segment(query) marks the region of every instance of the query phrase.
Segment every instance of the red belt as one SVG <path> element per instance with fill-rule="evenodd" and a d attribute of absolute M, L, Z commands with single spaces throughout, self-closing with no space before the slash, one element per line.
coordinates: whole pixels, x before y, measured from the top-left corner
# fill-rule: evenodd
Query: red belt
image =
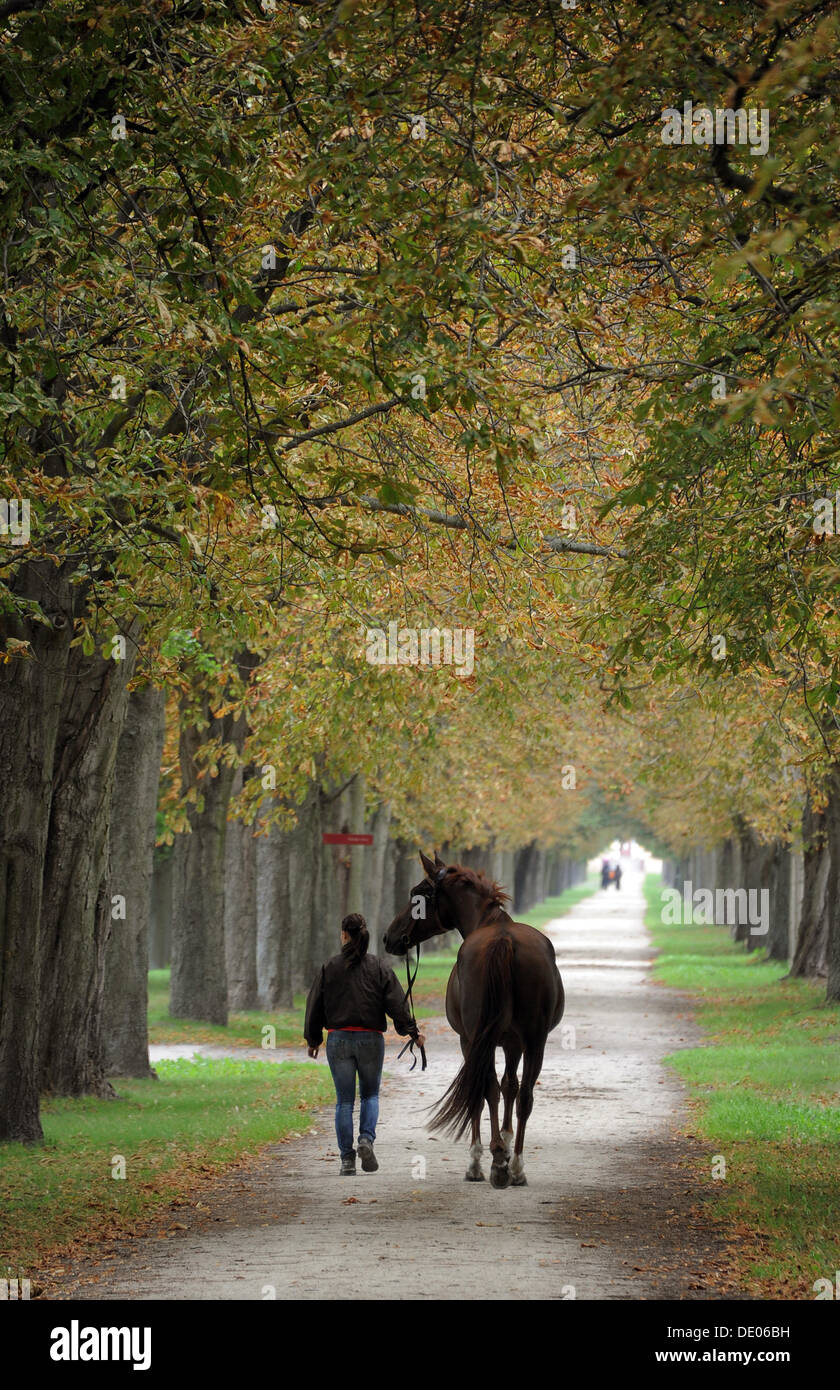
<path fill-rule="evenodd" d="M 327 1032 L 340 1031 L 376 1032 L 380 1033 L 384 1033 L 385 1030 L 370 1028 L 363 1028 L 355 1026 L 347 1026 L 339 1029 L 327 1029 Z"/>

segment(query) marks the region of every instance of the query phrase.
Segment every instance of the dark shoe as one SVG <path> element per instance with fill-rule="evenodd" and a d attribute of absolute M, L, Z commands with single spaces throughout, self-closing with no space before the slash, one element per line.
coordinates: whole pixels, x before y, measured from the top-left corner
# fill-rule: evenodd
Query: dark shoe
<path fill-rule="evenodd" d="M 360 1138 L 358 1142 L 358 1152 L 361 1162 L 363 1171 L 368 1172 L 373 1172 L 377 1171 L 379 1166 L 373 1150 L 373 1145 L 369 1140 Z"/>
<path fill-rule="evenodd" d="M 349 1155 L 341 1158 L 340 1176 L 356 1176 L 356 1166 L 355 1162 L 356 1154 L 353 1150 Z"/>

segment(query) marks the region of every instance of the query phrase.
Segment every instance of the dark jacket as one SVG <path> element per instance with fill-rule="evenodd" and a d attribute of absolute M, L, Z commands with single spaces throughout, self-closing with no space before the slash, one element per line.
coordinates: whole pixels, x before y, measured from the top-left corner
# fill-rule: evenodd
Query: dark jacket
<path fill-rule="evenodd" d="M 361 1028 L 384 1032 L 387 1026 L 386 1013 L 392 1017 L 397 1033 L 416 1037 L 417 1030 L 409 1011 L 406 996 L 392 969 L 374 955 L 368 953 L 356 964 L 350 965 L 340 952 L 328 960 L 321 968 L 310 990 L 307 1001 L 304 1034 L 310 1048 L 320 1046 L 323 1040 L 323 1029 Z"/>

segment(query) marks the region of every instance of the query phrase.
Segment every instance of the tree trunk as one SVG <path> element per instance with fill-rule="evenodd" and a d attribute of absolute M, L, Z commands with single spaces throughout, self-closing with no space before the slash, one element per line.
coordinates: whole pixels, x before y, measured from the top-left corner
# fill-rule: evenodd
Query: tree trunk
<path fill-rule="evenodd" d="M 385 877 L 388 860 L 387 852 L 391 817 L 391 806 L 387 803 L 379 805 L 366 828 L 373 836 L 373 845 L 362 850 L 368 857 L 369 868 L 364 881 L 364 914 L 368 923 L 371 952 L 378 954 L 381 946 L 382 937 L 390 921 L 384 921 L 383 906 L 386 900 Z"/>
<path fill-rule="evenodd" d="M 771 908 L 769 933 L 766 939 L 766 949 L 768 958 L 787 962 L 789 958 L 789 925 L 791 908 L 793 855 L 790 847 L 777 840 L 772 861 Z"/>
<path fill-rule="evenodd" d="M 54 754 L 61 716 L 62 695 L 72 633 L 73 599 L 62 569 L 46 562 L 22 568 L 16 588 L 27 598 L 41 605 L 48 623 L 15 623 L 0 617 L 0 644 L 11 638 L 30 642 L 30 654 L 0 661 L 0 766 L 2 770 L 2 795 L 0 799 L 0 1141 L 40 1142 L 43 1137 L 39 1115 L 40 1063 L 40 923 L 44 864 L 49 826 Z"/>
<path fill-rule="evenodd" d="M 295 993 L 309 990 L 314 972 L 323 962 L 315 956 L 313 937 L 315 904 L 319 896 L 321 874 L 320 787 L 312 782 L 304 800 L 299 807 L 297 824 L 287 834 L 287 852 L 289 935 L 291 946 L 292 1005 Z M 334 938 L 338 949 L 338 931 L 336 925 Z"/>
<path fill-rule="evenodd" d="M 244 714 L 229 713 L 216 717 L 207 705 L 201 728 L 185 726 L 180 737 L 180 761 L 184 793 L 197 787 L 200 799 L 187 807 L 191 833 L 183 837 L 174 884 L 170 1015 L 226 1025 L 228 1021 L 227 981 L 225 951 L 225 851 L 228 811 L 236 768 L 219 756 L 215 775 L 200 763 L 199 753 L 204 743 L 217 742 L 223 752 L 241 753 L 248 727 Z M 246 650 L 237 656 L 238 675 L 245 685 L 260 659 Z"/>
<path fill-rule="evenodd" d="M 126 917 L 113 919 L 105 950 L 105 977 L 103 1023 L 105 1069 L 107 1074 L 141 1077 L 154 1075 L 149 1063 L 147 1026 L 150 910 L 160 764 L 165 732 L 165 692 L 148 685 L 135 690 L 129 697 L 126 721 L 118 746 L 111 817 L 110 854 L 110 894 L 124 899 Z"/>
<path fill-rule="evenodd" d="M 688 856 L 684 854 L 674 861 L 674 886 L 681 896 L 684 893 L 685 885 L 689 878 L 689 865 Z"/>
<path fill-rule="evenodd" d="M 395 840 L 389 837 L 386 842 L 383 864 L 383 877 L 380 904 L 380 933 L 377 953 L 382 954 L 384 949 L 382 943 L 386 932 L 398 909 L 396 896 L 397 878 L 397 845 Z"/>
<path fill-rule="evenodd" d="M 788 930 L 788 951 L 787 958 L 791 963 L 795 953 L 802 913 L 804 880 L 804 859 L 801 849 L 791 850 L 791 875 L 790 912 Z"/>
<path fill-rule="evenodd" d="M 519 912 L 526 912 L 533 902 L 532 892 L 533 888 L 535 867 L 538 854 L 536 840 L 516 852 L 515 859 L 514 886 L 514 911 Z"/>
<path fill-rule="evenodd" d="M 504 886 L 505 869 L 503 852 L 498 848 L 493 840 L 488 848 L 488 874 L 490 878 L 501 886 Z"/>
<path fill-rule="evenodd" d="M 816 812 L 808 795 L 803 814 L 804 883 L 800 928 L 790 974 L 796 978 L 826 975 L 828 930 L 827 899 L 830 859 L 827 837 L 826 812 Z"/>
<path fill-rule="evenodd" d="M 548 897 L 559 897 L 566 888 L 568 880 L 569 862 L 564 853 L 558 849 L 551 852 L 550 866 L 546 888 Z"/>
<path fill-rule="evenodd" d="M 229 1009 L 236 1011 L 252 1010 L 258 1008 L 257 963 L 256 842 L 253 827 L 233 819 L 227 824 L 225 851 L 225 887 L 224 920 Z M 238 795 L 245 779 L 242 771 L 237 771 L 233 787 L 233 795 Z"/>
<path fill-rule="evenodd" d="M 366 846 L 350 846 L 349 851 L 350 867 L 349 876 L 347 913 L 364 913 L 365 886 L 369 870 L 369 862 L 370 848 Z M 349 792 L 349 806 L 347 830 L 351 833 L 363 832 L 365 822 L 365 780 L 363 774 L 357 774 L 350 785 Z"/>
<path fill-rule="evenodd" d="M 234 769 L 220 762 L 216 776 L 204 776 L 201 802 L 188 808 L 190 832 L 181 837 L 173 887 L 173 916 L 170 1015 L 227 1025 L 228 1016 L 224 929 L 225 844 L 228 808 L 232 789 Z M 198 781 L 197 752 L 207 735 L 189 727 L 181 735 L 181 759 L 185 788 Z"/>
<path fill-rule="evenodd" d="M 403 839 L 399 838 L 394 841 L 394 877 L 393 894 L 394 910 L 392 919 L 403 912 L 410 903 L 411 889 L 423 880 L 423 872 L 416 848 Z M 435 938 L 429 943 L 423 945 L 423 954 L 429 953 L 426 946 L 437 944 L 439 939 Z M 395 957 L 387 957 L 393 966 L 400 958 Z"/>
<path fill-rule="evenodd" d="M 310 966 L 313 977 L 320 965 L 340 948 L 340 924 L 346 909 L 346 882 L 340 867 L 342 847 L 322 844 L 323 831 L 337 830 L 344 822 L 342 817 L 348 814 L 348 796 L 338 797 L 320 787 L 319 794 L 318 846 L 316 854 L 318 869 L 313 907 Z"/>
<path fill-rule="evenodd" d="M 829 869 L 826 897 L 827 934 L 825 963 L 827 976 L 826 997 L 830 1002 L 840 1001 L 840 765 L 833 764 L 828 787 L 829 794 L 825 815 Z"/>
<path fill-rule="evenodd" d="M 511 899 L 509 906 L 513 909 L 513 900 L 515 881 L 515 857 L 513 851 L 504 849 L 501 853 L 501 863 L 498 880 Z"/>
<path fill-rule="evenodd" d="M 83 655 L 80 647 L 71 648 L 53 771 L 53 788 L 41 910 L 41 1010 L 40 1055 L 42 1089 L 59 1095 L 114 1094 L 105 1077 L 102 1032 L 105 944 L 111 923 L 111 894 L 109 890 L 109 834 L 116 754 L 128 707 L 128 683 L 135 665 L 139 624 L 127 633 L 126 656 L 121 660 Z"/>
<path fill-rule="evenodd" d="M 765 891 L 772 897 L 771 868 L 776 846 L 771 842 L 761 842 L 753 830 L 743 825 L 741 831 L 741 846 L 742 886 L 748 893 L 754 889 L 759 895 Z M 748 951 L 758 949 L 765 944 L 765 938 L 753 930 L 753 924 L 748 919 L 750 914 L 746 912 L 743 921 L 735 921 L 731 929 L 735 941 L 743 941 Z"/>
<path fill-rule="evenodd" d="M 273 825 L 268 832 L 257 837 L 256 849 L 257 970 L 260 1005 L 265 1009 L 290 1008 L 293 1004 L 292 973 L 292 952 L 288 888 L 288 846 L 286 834 Z"/>
<path fill-rule="evenodd" d="M 166 846 L 155 850 L 151 890 L 151 908 L 150 969 L 163 969 L 171 964 L 172 913 L 173 905 L 173 884 L 176 856 L 174 847 Z"/>
<path fill-rule="evenodd" d="M 755 870 L 756 836 L 740 817 L 735 817 L 738 838 L 740 875 L 740 881 L 737 885 L 737 889 L 748 889 Z M 745 942 L 749 947 L 749 925 L 746 920 L 740 920 L 736 912 L 733 921 L 729 923 L 730 935 L 737 942 Z"/>

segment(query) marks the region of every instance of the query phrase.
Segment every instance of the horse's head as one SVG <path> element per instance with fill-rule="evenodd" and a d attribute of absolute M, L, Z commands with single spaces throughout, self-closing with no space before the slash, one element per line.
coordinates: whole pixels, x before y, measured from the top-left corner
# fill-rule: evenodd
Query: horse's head
<path fill-rule="evenodd" d="M 450 931 L 450 925 L 442 920 L 440 913 L 441 903 L 441 887 L 448 868 L 435 852 L 434 863 L 421 852 L 420 859 L 425 872 L 425 878 L 411 890 L 410 899 L 404 910 L 395 917 L 385 933 L 383 944 L 386 951 L 395 955 L 405 955 L 411 948 L 432 937 Z"/>

